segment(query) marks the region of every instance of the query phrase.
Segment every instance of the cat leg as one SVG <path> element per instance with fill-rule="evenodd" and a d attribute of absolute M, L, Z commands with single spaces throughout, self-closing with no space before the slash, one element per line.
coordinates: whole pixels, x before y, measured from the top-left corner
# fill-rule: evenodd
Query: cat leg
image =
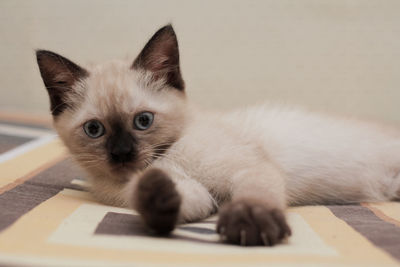
<path fill-rule="evenodd" d="M 233 184 L 232 201 L 224 205 L 219 212 L 219 219 L 217 227 L 217 231 L 220 235 L 222 240 L 226 242 L 246 246 L 262 245 L 269 246 L 275 245 L 291 233 L 284 214 L 285 205 L 284 184 L 283 176 L 277 167 L 271 164 L 267 164 L 251 169 L 240 171 L 232 180 Z"/>
<path fill-rule="evenodd" d="M 183 172 L 176 168 L 168 168 L 164 169 L 156 168 L 151 168 L 147 170 L 136 179 L 132 179 L 128 185 L 130 189 L 131 206 L 139 213 L 147 226 L 157 234 L 164 235 L 170 233 L 175 227 L 177 223 L 203 219 L 211 215 L 216 209 L 215 202 L 205 187 L 196 181 L 186 176 Z"/>

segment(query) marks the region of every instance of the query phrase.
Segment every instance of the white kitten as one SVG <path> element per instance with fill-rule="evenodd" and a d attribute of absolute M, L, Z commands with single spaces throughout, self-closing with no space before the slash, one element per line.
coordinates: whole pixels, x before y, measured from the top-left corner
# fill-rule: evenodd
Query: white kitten
<path fill-rule="evenodd" d="M 230 113 L 210 113 L 196 108 L 187 102 L 184 92 L 184 83 L 180 73 L 178 44 L 173 28 L 169 25 L 162 28 L 153 36 L 133 63 L 118 61 L 85 69 L 57 54 L 41 50 L 36 53 L 41 74 L 49 94 L 55 128 L 79 164 L 88 171 L 93 193 L 99 200 L 112 205 L 130 206 L 138 211 L 149 228 L 160 234 L 170 233 L 178 221 L 191 221 L 205 218 L 219 209 L 219 219 L 217 230 L 227 242 L 244 245 L 274 245 L 291 233 L 284 215 L 286 205 L 345 203 L 392 200 L 400 197 L 400 140 L 398 132 L 358 120 L 337 118 L 291 109 L 263 106 Z"/>

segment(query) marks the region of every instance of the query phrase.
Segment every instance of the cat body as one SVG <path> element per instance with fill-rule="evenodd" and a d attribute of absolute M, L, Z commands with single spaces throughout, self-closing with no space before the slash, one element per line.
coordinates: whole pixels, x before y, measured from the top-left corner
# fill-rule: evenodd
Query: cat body
<path fill-rule="evenodd" d="M 285 174 L 286 200 L 289 205 L 335 204 L 345 204 L 366 201 L 382 201 L 394 199 L 399 197 L 399 180 L 398 176 L 400 171 L 400 135 L 396 130 L 356 119 L 336 117 L 294 108 L 259 106 L 227 115 L 232 124 L 240 120 L 242 127 L 238 128 L 242 135 L 254 141 L 258 139 L 260 145 L 274 162 L 282 169 Z"/>
<path fill-rule="evenodd" d="M 400 192 L 400 139 L 397 131 L 357 120 L 328 116 L 302 110 L 264 105 L 231 112 L 208 112 L 190 104 L 184 93 L 184 83 L 180 74 L 178 48 L 175 34 L 171 26 L 165 26 L 154 35 L 133 63 L 117 61 L 84 69 L 55 53 L 41 50 L 37 52 L 39 68 L 49 94 L 55 128 L 75 159 L 88 173 L 94 196 L 104 203 L 132 208 L 138 211 L 149 228 L 161 234 L 169 233 L 177 222 L 201 220 L 219 210 L 218 232 L 224 241 L 244 245 L 274 245 L 291 234 L 283 212 L 287 205 L 349 203 L 398 199 Z"/>

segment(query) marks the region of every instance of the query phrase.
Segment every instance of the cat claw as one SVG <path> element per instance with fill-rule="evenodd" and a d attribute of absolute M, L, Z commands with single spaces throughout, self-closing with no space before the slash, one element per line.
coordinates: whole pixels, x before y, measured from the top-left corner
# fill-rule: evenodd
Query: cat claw
<path fill-rule="evenodd" d="M 228 204 L 220 210 L 217 232 L 222 235 L 221 239 L 229 243 L 244 246 L 273 246 L 281 242 L 285 235 L 290 235 L 290 229 L 286 222 L 283 210 L 271 209 L 260 204 L 255 204 L 251 201 L 247 202 L 242 200 L 237 202 L 232 202 Z"/>
<path fill-rule="evenodd" d="M 240 233 L 240 245 L 242 246 L 246 246 L 246 232 L 245 230 L 241 230 Z"/>
<path fill-rule="evenodd" d="M 271 244 L 269 244 L 267 236 L 265 232 L 261 232 L 261 235 L 260 233 L 262 241 L 265 246 L 269 246 Z"/>
<path fill-rule="evenodd" d="M 221 241 L 223 242 L 227 241 L 227 235 L 225 235 L 226 228 L 224 227 L 220 227 L 218 230 L 220 238 Z"/>

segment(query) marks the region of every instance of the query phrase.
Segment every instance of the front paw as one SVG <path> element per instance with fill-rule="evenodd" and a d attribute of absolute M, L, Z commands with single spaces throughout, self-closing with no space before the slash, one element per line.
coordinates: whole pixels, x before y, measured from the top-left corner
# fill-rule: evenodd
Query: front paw
<path fill-rule="evenodd" d="M 181 200 L 179 193 L 175 190 L 175 185 L 169 177 L 162 171 L 158 169 L 152 169 L 144 173 L 144 174 L 140 179 L 136 188 L 133 201 L 134 207 L 141 215 L 146 225 L 157 234 L 161 235 L 165 235 L 171 232 L 174 228 L 177 222 L 180 208 Z"/>
<path fill-rule="evenodd" d="M 254 202 L 242 200 L 226 204 L 219 213 L 219 220 L 217 226 L 217 231 L 220 235 L 222 240 L 228 243 L 237 244 L 244 246 L 258 246 L 256 245 L 272 246 L 282 241 L 287 236 L 291 236 L 291 231 L 287 223 L 283 212 L 278 209 L 270 209 L 260 204 Z"/>

